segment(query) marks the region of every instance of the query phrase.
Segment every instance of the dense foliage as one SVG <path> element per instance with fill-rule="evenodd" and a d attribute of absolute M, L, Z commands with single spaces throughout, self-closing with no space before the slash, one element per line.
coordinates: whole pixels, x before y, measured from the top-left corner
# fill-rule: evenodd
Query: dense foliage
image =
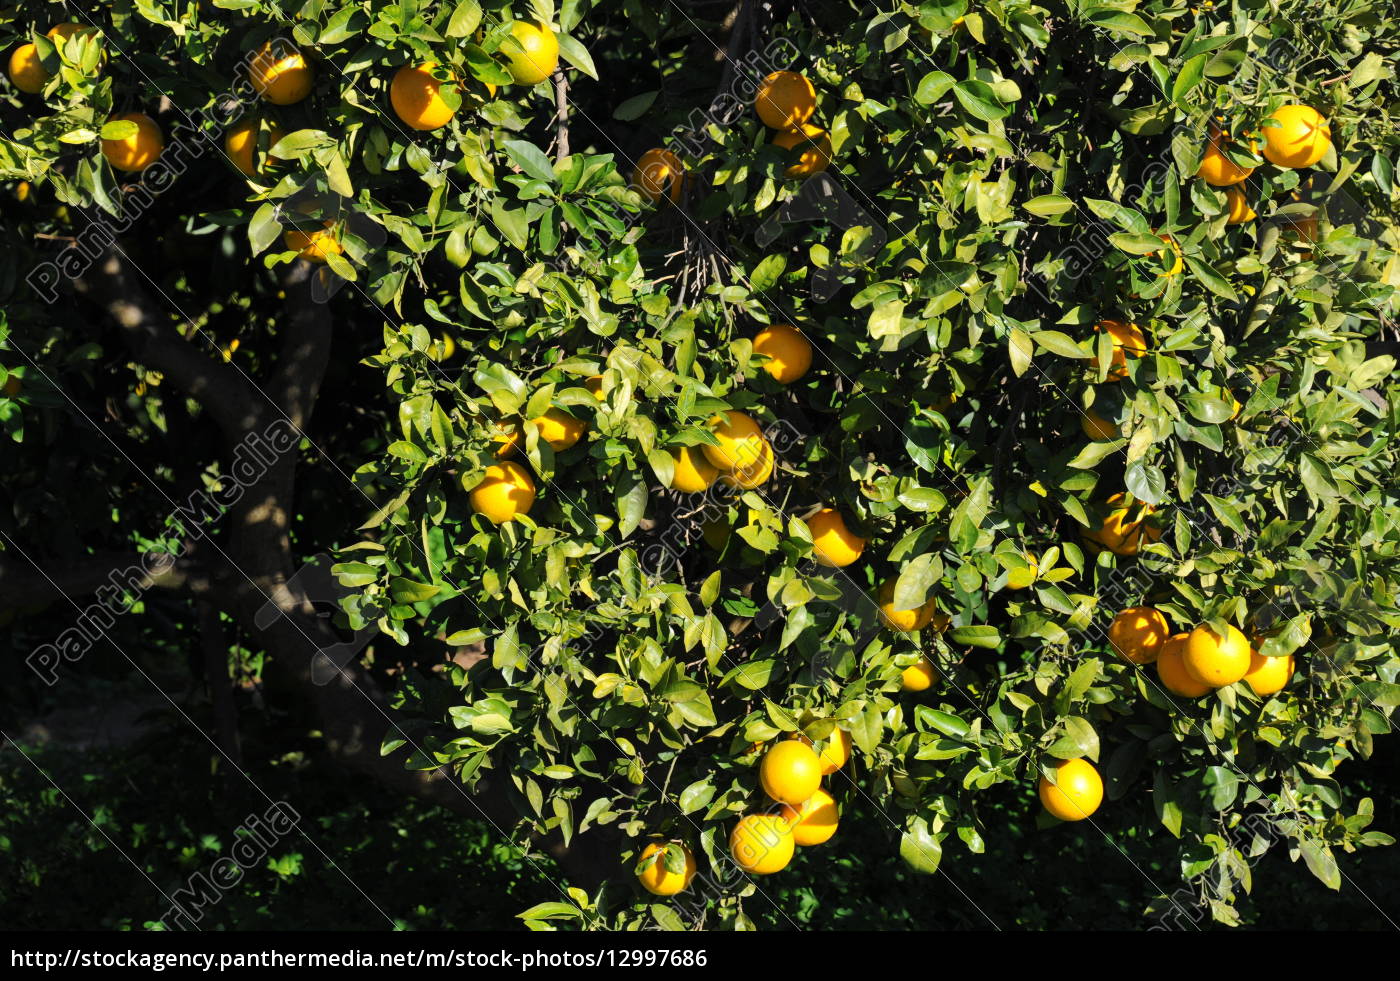
<path fill-rule="evenodd" d="M 58 49 L 42 33 L 78 11 L 28 0 L 0 14 L 6 48 L 28 40 L 56 71 L 41 94 L 4 90 L 0 175 L 25 198 L 5 205 L 25 246 L 4 258 L 5 366 L 23 381 L 0 406 L 8 435 L 4 545 L 54 556 L 169 543 L 169 500 L 229 481 L 200 391 L 178 392 L 56 295 L 91 273 L 53 239 L 109 226 L 194 347 L 268 385 L 273 341 L 287 329 L 277 280 L 323 227 L 338 244 L 317 252 L 316 299 L 332 312 L 334 343 L 316 414 L 298 446 L 303 471 L 290 537 L 299 558 L 334 550 L 344 629 L 374 631 L 364 659 L 396 697 L 383 748 L 414 770 L 445 768 L 471 790 L 506 788 L 518 823 L 502 836 L 605 842 L 609 873 L 596 891 L 560 890 L 528 914 L 532 926 L 778 925 L 764 901 L 779 880 L 739 875 L 726 858 L 736 818 L 768 807 L 756 766 L 775 741 L 799 732 L 823 747 L 842 729 L 855 750 L 826 783 L 843 808 L 843 828 L 801 861 L 819 869 L 857 840 L 863 866 L 898 863 L 960 881 L 1017 819 L 1046 827 L 1034 786 L 1060 760 L 1088 758 L 1105 777 L 1105 802 L 1082 829 L 1147 874 L 1160 917 L 1207 898 L 1212 917 L 1232 924 L 1256 860 L 1272 847 L 1339 888 L 1338 852 L 1389 843 L 1346 768 L 1370 757 L 1400 698 L 1396 425 L 1397 286 L 1395 24 L 1378 8 L 1346 2 L 1119 3 L 729 4 L 613 2 L 115 2 Z M 1243 682 L 1186 699 L 1106 642 L 1116 613 L 1152 605 L 1178 630 L 1240 628 L 1263 658 L 1295 658 L 1291 684 L 1263 697 Z M 777 462 L 771 480 L 673 491 L 680 448 L 719 447 L 712 420 L 727 409 L 748 413 L 764 430 Z M 759 79 L 779 68 L 803 73 L 816 89 L 815 130 L 789 153 L 751 109 Z M 1313 167 L 1279 167 L 1250 152 L 1283 104 L 1312 105 L 1330 123 L 1331 145 Z M 306 99 L 271 105 L 242 83 L 248 56 L 279 37 L 301 50 L 315 77 Z M 701 874 L 670 904 L 638 889 L 632 865 L 652 838 L 685 842 Z M 439 129 L 412 129 L 388 91 L 397 70 L 432 62 L 452 119 Z M 148 113 L 164 131 L 168 183 L 113 168 L 101 144 L 137 138 L 125 112 Z M 527 468 L 535 499 L 509 522 L 490 521 L 478 495 L 516 426 L 514 466 Z M 538 17 L 555 28 L 562 72 L 515 85 L 512 20 Z M 753 336 L 767 324 L 795 324 L 812 345 L 812 368 L 787 384 L 770 376 Z M 1255 217 L 1233 224 L 1228 193 L 1194 176 L 1219 126 Z M 850 565 L 814 563 L 817 509 L 833 508 L 864 545 Z M 671 148 L 687 175 L 653 196 L 632 172 L 649 148 Z M 227 154 L 226 128 L 257 120 L 247 181 Z M 905 632 L 883 623 L 881 605 L 948 618 Z M 1131 549 L 1083 533 L 1140 519 Z M 936 670 L 926 691 L 905 690 L 904 673 L 927 658 Z M 1138 325 L 1142 348 L 1116 346 L 1107 321 Z M 264 648 L 255 625 L 227 610 L 249 652 Z M 577 442 L 532 424 L 551 415 Z"/>

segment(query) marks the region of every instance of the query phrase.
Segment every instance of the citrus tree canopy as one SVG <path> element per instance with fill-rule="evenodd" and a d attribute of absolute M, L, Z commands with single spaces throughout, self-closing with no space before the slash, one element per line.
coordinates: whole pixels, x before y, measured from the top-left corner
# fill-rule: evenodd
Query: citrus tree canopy
<path fill-rule="evenodd" d="M 750 0 L 148 0 L 83 5 L 21 0 L 0 11 L 4 253 L 0 257 L 0 600 L 34 687 L 57 694 L 101 660 L 137 671 L 155 635 L 181 637 L 211 694 L 207 730 L 235 769 L 240 719 L 256 711 L 227 679 L 254 661 L 271 697 L 317 732 L 326 763 L 472 816 L 547 863 L 524 924 L 547 928 L 748 928 L 792 868 L 829 866 L 857 839 L 860 864 L 952 878 L 1012 834 L 1030 857 L 1073 836 L 1112 847 L 1103 862 L 1152 863 L 1134 899 L 1145 927 L 1191 913 L 1235 925 L 1261 855 L 1284 854 L 1331 889 L 1343 885 L 1337 855 L 1391 843 L 1347 769 L 1381 751 L 1400 697 L 1400 452 L 1397 448 L 1397 30 L 1393 10 L 1342 0 L 986 0 L 754 2 Z"/>

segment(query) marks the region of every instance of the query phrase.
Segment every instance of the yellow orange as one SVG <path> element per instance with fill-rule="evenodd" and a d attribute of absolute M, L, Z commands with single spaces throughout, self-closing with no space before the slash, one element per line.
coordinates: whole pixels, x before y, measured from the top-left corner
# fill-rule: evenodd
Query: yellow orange
<path fill-rule="evenodd" d="M 1104 319 L 1096 326 L 1095 331 L 1106 331 L 1112 340 L 1112 351 L 1108 379 L 1117 381 L 1127 376 L 1126 357 L 1138 358 L 1145 354 L 1147 349 L 1145 335 L 1137 325 L 1113 319 Z M 1096 357 L 1092 363 L 1097 367 Z"/>
<path fill-rule="evenodd" d="M 165 147 L 163 135 L 158 125 L 148 116 L 142 113 L 126 113 L 112 116 L 110 121 L 124 120 L 136 124 L 136 132 L 127 137 L 119 139 L 102 139 L 101 144 L 102 154 L 114 168 L 127 172 L 140 172 L 156 161 Z"/>
<path fill-rule="evenodd" d="M 762 367 L 772 378 L 785 385 L 797 381 L 807 373 L 812 361 L 812 346 L 799 330 L 788 324 L 777 324 L 765 327 L 756 334 L 753 340 L 754 353 L 768 358 Z"/>
<path fill-rule="evenodd" d="M 813 540 L 813 558 L 818 564 L 829 567 L 845 567 L 856 561 L 860 556 L 867 541 L 848 529 L 840 513 L 831 508 L 823 508 L 805 521 Z"/>
<path fill-rule="evenodd" d="M 1242 679 L 1250 671 L 1252 651 L 1245 635 L 1232 625 L 1227 625 L 1226 634 L 1223 638 L 1203 622 L 1188 634 L 1183 653 L 1183 663 L 1189 675 L 1197 681 L 1217 688 L 1232 684 Z"/>
<path fill-rule="evenodd" d="M 1120 611 L 1115 617 L 1108 630 L 1109 643 L 1117 653 L 1136 664 L 1146 664 L 1156 661 L 1168 636 L 1168 626 L 1165 618 L 1159 610 L 1149 606 L 1135 606 Z"/>
<path fill-rule="evenodd" d="M 535 485 L 528 471 L 517 463 L 506 461 L 486 467 L 484 479 L 469 491 L 469 500 L 472 508 L 496 524 L 502 524 L 530 511 L 535 499 Z"/>
<path fill-rule="evenodd" d="M 29 42 L 20 45 L 11 53 L 8 64 L 8 74 L 12 84 L 21 91 L 28 94 L 40 93 L 52 76 L 42 67 L 35 43 Z"/>
<path fill-rule="evenodd" d="M 1175 694 L 1189 698 L 1197 698 L 1211 691 L 1211 687 L 1190 676 L 1184 665 L 1183 655 L 1188 634 L 1184 632 L 1169 637 L 1163 645 L 1156 662 L 1157 672 L 1162 685 Z"/>
<path fill-rule="evenodd" d="M 283 240 L 286 249 L 298 251 L 299 257 L 315 263 L 325 263 L 328 255 L 339 255 L 343 253 L 343 248 L 333 230 L 335 222 L 326 219 L 323 223 L 323 229 L 307 232 L 300 229 L 289 229 L 284 232 Z"/>
<path fill-rule="evenodd" d="M 541 416 L 530 421 L 535 426 L 541 439 L 548 443 L 553 451 L 558 453 L 568 449 L 575 445 L 587 430 L 587 423 L 558 408 L 550 408 Z"/>
<path fill-rule="evenodd" d="M 849 733 L 844 730 L 838 728 L 824 741 L 818 754 L 821 762 L 821 775 L 830 775 L 841 769 L 849 759 L 852 743 Z M 799 736 L 798 739 L 810 745 L 812 743 L 804 736 Z"/>
<path fill-rule="evenodd" d="M 1083 536 L 1094 550 L 1105 548 L 1118 555 L 1135 556 L 1143 542 L 1156 542 L 1161 536 L 1160 530 L 1146 522 L 1147 516 L 1152 513 L 1153 508 L 1129 504 L 1125 494 L 1119 493 L 1108 498 L 1109 512 L 1098 529 L 1083 529 Z"/>
<path fill-rule="evenodd" d="M 799 846 L 813 846 L 827 842 L 836 832 L 839 820 L 839 813 L 835 800 L 829 792 L 819 787 L 808 799 L 798 806 L 784 805 L 781 811 L 781 816 L 791 828 L 795 844 Z"/>
<path fill-rule="evenodd" d="M 770 128 L 780 130 L 793 130 L 808 122 L 815 111 L 815 91 L 809 80 L 801 74 L 788 71 L 777 71 L 766 76 L 760 86 L 755 99 L 755 109 L 763 123 Z"/>
<path fill-rule="evenodd" d="M 899 610 L 894 607 L 895 576 L 885 580 L 878 590 L 876 600 L 881 620 L 890 628 L 906 632 L 921 629 L 929 624 L 937 610 L 935 601 L 931 596 L 918 608 L 910 610 Z"/>
<path fill-rule="evenodd" d="M 1324 157 L 1332 144 L 1330 126 L 1326 118 L 1310 107 L 1297 104 L 1280 106 L 1269 118 L 1278 122 L 1277 126 L 1262 127 L 1264 142 L 1263 154 L 1271 163 L 1284 168 L 1300 168 L 1312 166 Z"/>
<path fill-rule="evenodd" d="M 822 774 L 822 763 L 816 752 L 808 745 L 799 740 L 785 740 L 776 743 L 764 756 L 759 765 L 759 778 L 764 791 L 776 802 L 788 804 L 799 804 L 811 797 L 820 785 Z"/>
<path fill-rule="evenodd" d="M 696 872 L 695 858 L 691 850 L 683 845 L 679 846 L 684 855 L 684 872 L 675 872 L 667 869 L 664 855 L 667 845 L 661 842 L 652 842 L 643 850 L 639 864 L 652 860 L 637 875 L 638 880 L 645 889 L 657 896 L 673 896 L 688 888 Z"/>
<path fill-rule="evenodd" d="M 674 462 L 674 471 L 670 487 L 683 493 L 699 493 L 709 488 L 719 474 L 719 470 L 712 465 L 699 447 L 689 446 L 681 446 L 670 451 Z"/>
<path fill-rule="evenodd" d="M 780 814 L 751 814 L 741 818 L 731 833 L 729 842 L 731 855 L 736 865 L 743 870 L 755 874 L 772 874 L 782 870 L 791 860 L 795 847 L 795 839 L 789 822 Z"/>
<path fill-rule="evenodd" d="M 917 692 L 927 690 L 939 677 L 937 669 L 927 657 L 922 657 L 919 661 L 903 670 L 901 677 L 901 690 Z"/>
<path fill-rule="evenodd" d="M 310 93 L 314 80 L 314 74 L 300 50 L 278 39 L 261 46 L 248 61 L 248 80 L 256 92 L 265 100 L 276 105 L 291 105 L 304 100 Z"/>
<path fill-rule="evenodd" d="M 1241 224 L 1252 220 L 1257 217 L 1256 213 L 1250 205 L 1244 192 L 1237 188 L 1232 187 L 1226 191 L 1227 205 L 1227 225 Z"/>
<path fill-rule="evenodd" d="M 758 424 L 748 414 L 735 410 L 729 410 L 709 420 L 719 445 L 706 445 L 702 447 L 705 457 L 719 470 L 728 472 L 752 465 L 762 459 L 764 449 L 768 444 Z"/>
<path fill-rule="evenodd" d="M 685 170 L 683 163 L 675 153 L 665 148 L 653 148 L 642 154 L 633 173 L 631 186 L 650 202 L 657 202 L 663 195 L 669 197 L 672 202 L 679 202 L 683 189 Z"/>
<path fill-rule="evenodd" d="M 1055 784 L 1042 775 L 1038 785 L 1039 797 L 1046 810 L 1055 817 L 1065 821 L 1076 821 L 1086 819 L 1096 811 L 1102 802 L 1104 789 L 1102 779 L 1092 764 L 1082 759 L 1060 761 L 1055 766 Z"/>
<path fill-rule="evenodd" d="M 1099 441 L 1110 441 L 1121 437 L 1121 429 L 1117 424 L 1101 416 L 1092 409 L 1086 409 L 1081 416 L 1081 427 L 1086 436 L 1092 440 Z"/>
<path fill-rule="evenodd" d="M 431 62 L 419 65 L 405 65 L 397 70 L 390 84 L 390 100 L 395 113 L 405 124 L 418 131 L 431 131 L 446 125 L 456 112 L 441 96 L 442 82 L 434 76 L 433 71 L 437 66 Z"/>
<path fill-rule="evenodd" d="M 1240 183 L 1250 176 L 1255 168 L 1251 167 L 1241 167 L 1228 158 L 1221 150 L 1222 137 L 1229 143 L 1228 137 L 1224 137 L 1220 129 L 1212 127 L 1207 148 L 1196 175 L 1212 186 L 1230 186 Z"/>
<path fill-rule="evenodd" d="M 765 438 L 759 447 L 758 457 L 751 462 L 719 475 L 720 482 L 728 486 L 740 489 L 754 489 L 764 484 L 771 478 L 775 465 L 775 459 L 771 445 Z"/>
<path fill-rule="evenodd" d="M 507 59 L 507 68 L 516 84 L 534 85 L 549 77 L 557 69 L 559 58 L 559 48 L 557 38 L 549 26 L 536 21 L 515 20 L 511 28 L 511 39 L 502 44 L 501 51 Z"/>
<path fill-rule="evenodd" d="M 772 144 L 788 151 L 799 149 L 799 158 L 785 169 L 784 175 L 789 178 L 804 177 L 825 171 L 831 162 L 832 146 L 829 135 L 823 128 L 810 124 L 805 124 L 798 129 L 782 131 L 772 139 Z"/>
<path fill-rule="evenodd" d="M 1283 689 L 1291 679 L 1294 671 L 1294 659 L 1292 654 L 1279 657 L 1267 657 L 1252 652 L 1249 669 L 1243 679 L 1260 697 L 1266 697 Z"/>
<path fill-rule="evenodd" d="M 265 155 L 264 168 L 257 168 L 255 160 L 255 152 L 258 146 L 259 132 L 259 121 L 255 118 L 249 118 L 238 123 L 229 129 L 225 141 L 225 152 L 236 167 L 248 177 L 255 177 L 273 160 L 278 159 L 269 153 Z M 272 125 L 268 138 L 269 149 L 279 141 L 284 134 L 278 126 Z"/>

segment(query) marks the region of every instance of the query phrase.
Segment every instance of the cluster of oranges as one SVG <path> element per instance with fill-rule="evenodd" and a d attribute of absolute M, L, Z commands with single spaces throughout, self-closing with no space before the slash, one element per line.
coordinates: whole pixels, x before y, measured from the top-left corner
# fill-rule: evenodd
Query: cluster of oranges
<path fill-rule="evenodd" d="M 787 71 L 776 71 L 766 76 L 758 88 L 754 103 L 755 111 L 765 125 L 777 132 L 771 143 L 789 152 L 801 148 L 798 157 L 783 172 L 788 179 L 806 177 L 826 170 L 832 160 L 832 146 L 829 134 L 825 129 L 810 122 L 816 111 L 816 92 L 810 81 L 803 74 Z M 689 175 L 680 157 L 668 148 L 652 148 L 641 155 L 633 174 L 631 186 L 649 201 L 655 202 L 666 195 L 673 203 L 679 201 Z"/>
<path fill-rule="evenodd" d="M 1232 625 L 1226 625 L 1223 636 L 1206 622 L 1190 631 L 1170 634 L 1166 618 L 1160 610 L 1148 605 L 1126 608 L 1116 615 L 1109 629 L 1109 642 L 1116 652 L 1135 664 L 1156 663 L 1160 682 L 1169 690 L 1182 697 L 1196 698 L 1243 680 L 1261 698 L 1283 690 L 1294 673 L 1294 656 L 1268 657 L 1259 654 L 1246 636 Z"/>
<path fill-rule="evenodd" d="M 848 733 L 838 728 L 818 748 L 802 735 L 779 741 L 766 751 L 759 762 L 759 782 L 765 794 L 779 807 L 776 812 L 751 813 L 741 817 L 731 832 L 729 843 L 731 858 L 738 867 L 748 873 L 763 875 L 779 872 L 789 864 L 797 848 L 823 844 L 835 834 L 840 819 L 836 799 L 822 785 L 822 779 L 839 771 L 849 759 L 852 741 Z M 696 869 L 693 853 L 681 842 L 651 842 L 643 851 L 637 867 L 637 878 L 648 891 L 661 896 L 675 895 L 689 886 Z M 668 865 L 665 854 L 668 850 L 676 855 Z"/>
<path fill-rule="evenodd" d="M 1274 111 L 1269 118 L 1274 124 L 1262 127 L 1263 157 L 1276 166 L 1287 169 L 1299 169 L 1311 167 L 1324 157 L 1332 145 L 1330 127 L 1326 118 L 1313 108 L 1298 104 L 1286 104 Z M 1232 140 L 1219 126 L 1212 125 L 1206 149 L 1196 175 L 1213 187 L 1226 187 L 1227 209 L 1227 224 L 1242 224 L 1257 216 L 1240 186 L 1254 171 L 1256 167 L 1237 164 L 1223 150 Z M 1307 241 L 1315 241 L 1318 219 L 1310 217 L 1291 221 L 1291 228 Z M 1245 134 L 1250 152 L 1256 155 L 1260 152 L 1259 139 L 1252 134 Z"/>
<path fill-rule="evenodd" d="M 279 41 L 269 41 L 252 54 L 247 66 L 247 81 L 264 102 L 277 106 L 295 105 L 310 96 L 316 75 L 301 50 Z M 446 126 L 457 110 L 442 96 L 442 85 L 455 80 L 432 62 L 401 67 L 390 82 L 390 102 L 397 116 L 408 126 L 421 132 Z M 509 28 L 512 41 L 500 51 L 516 84 L 534 85 L 549 77 L 558 66 L 559 40 L 545 23 L 516 19 Z M 164 133 L 148 114 L 133 112 L 113 115 L 107 122 L 127 122 L 123 135 L 101 140 L 101 151 L 113 169 L 138 174 L 157 162 L 165 147 Z M 225 135 L 225 152 L 237 168 L 249 178 L 258 177 L 277 157 L 269 151 L 285 134 L 275 122 L 269 120 L 267 144 L 259 164 L 260 121 L 254 117 L 234 123 Z M 32 94 L 40 93 L 53 76 L 44 66 L 35 43 L 21 44 L 9 57 L 9 77 L 18 90 Z M 293 229 L 284 233 L 284 245 L 306 259 L 321 263 L 343 251 L 330 220 L 310 232 Z M 46 37 L 61 45 L 76 36 L 98 35 L 97 28 L 66 22 L 49 29 Z M 486 84 L 492 96 L 496 86 Z"/>

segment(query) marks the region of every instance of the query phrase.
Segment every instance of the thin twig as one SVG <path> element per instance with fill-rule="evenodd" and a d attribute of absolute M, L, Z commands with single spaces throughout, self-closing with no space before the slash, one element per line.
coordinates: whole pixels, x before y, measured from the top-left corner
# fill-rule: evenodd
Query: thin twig
<path fill-rule="evenodd" d="M 553 76 L 556 104 L 556 161 L 561 162 L 570 155 L 568 95 L 568 81 L 562 69 L 556 69 Z"/>

